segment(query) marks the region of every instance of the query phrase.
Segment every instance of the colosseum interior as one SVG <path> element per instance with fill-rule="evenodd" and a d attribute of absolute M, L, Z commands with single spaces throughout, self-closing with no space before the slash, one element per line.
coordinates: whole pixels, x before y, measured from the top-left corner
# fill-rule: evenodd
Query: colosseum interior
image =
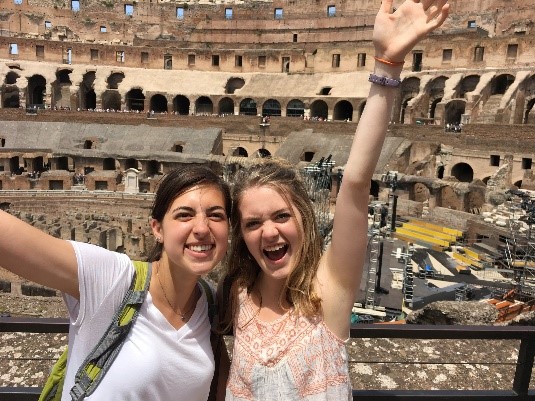
<path fill-rule="evenodd" d="M 142 257 L 151 239 L 144 227 L 151 193 L 162 174 L 184 163 L 208 163 L 223 174 L 257 157 L 278 156 L 302 166 L 330 157 L 333 162 L 331 199 L 335 199 L 337 179 L 344 167 L 352 134 L 365 105 L 373 61 L 372 28 L 380 0 L 335 1 L 321 0 L 181 1 L 144 0 L 122 1 L 96 0 L 1 0 L 0 16 L 0 206 L 59 236 L 93 242 Z M 386 200 L 390 188 L 382 179 L 389 170 L 398 173 L 398 214 L 428 218 L 464 230 L 501 232 L 488 218 L 507 198 L 507 189 L 535 190 L 533 173 L 535 105 L 534 5 L 518 0 L 480 0 L 469 2 L 451 0 L 451 16 L 440 29 L 418 45 L 406 59 L 400 91 L 391 114 L 390 130 L 372 187 L 372 196 Z M 125 205 L 120 216 L 113 212 L 117 204 Z"/>
<path fill-rule="evenodd" d="M 303 168 L 327 159 L 333 161 L 329 197 L 333 206 L 352 137 L 365 105 L 374 53 L 370 35 L 381 0 L 0 0 L 0 207 L 57 237 L 93 243 L 143 259 L 153 240 L 146 223 L 157 181 L 168 171 L 185 163 L 208 164 L 225 175 L 259 157 L 280 156 Z M 509 189 L 535 190 L 533 159 L 535 155 L 535 26 L 535 4 L 525 0 L 450 0 L 452 14 L 441 29 L 419 44 L 405 60 L 401 88 L 392 111 L 390 129 L 373 181 L 371 195 L 380 202 L 391 200 L 392 186 L 385 178 L 396 172 L 397 213 L 401 217 L 416 217 L 464 231 L 466 242 L 485 240 L 494 247 L 512 233 L 506 225 Z M 488 389 L 510 379 L 503 371 L 504 365 L 492 363 L 495 374 L 476 366 L 443 383 L 459 390 L 468 383 Z M 405 370 L 352 372 L 353 386 L 367 388 L 383 376 L 400 385 L 422 386 L 421 368 L 415 375 L 405 374 Z M 2 358 L 3 383 L 41 384 L 50 361 L 17 372 Z M 378 351 L 380 358 L 397 350 L 390 341 Z M 512 349 L 488 347 L 493 354 L 512 355 Z M 442 356 L 457 353 L 465 344 L 435 353 Z M 358 346 L 353 353 L 360 356 L 369 346 Z M 474 380 L 471 372 L 480 370 L 485 377 Z M 478 352 L 485 348 L 479 341 L 473 346 Z M 31 377 L 21 371 L 38 372 Z"/>

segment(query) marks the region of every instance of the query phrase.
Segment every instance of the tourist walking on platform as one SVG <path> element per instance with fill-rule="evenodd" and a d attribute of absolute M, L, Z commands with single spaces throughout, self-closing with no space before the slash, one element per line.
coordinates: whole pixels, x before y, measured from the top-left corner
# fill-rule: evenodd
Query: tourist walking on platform
<path fill-rule="evenodd" d="M 206 167 L 187 167 L 169 173 L 159 185 L 153 206 L 150 225 L 156 241 L 149 258 L 152 266 L 149 291 L 140 308 L 139 314 L 115 360 L 98 386 L 85 400 L 172 401 L 207 401 L 214 369 L 214 361 L 210 341 L 210 326 L 206 291 L 198 283 L 199 278 L 212 270 L 223 258 L 227 251 L 230 207 L 231 203 L 228 187 L 216 174 Z M 72 400 L 69 393 L 74 383 L 76 372 L 105 331 L 119 307 L 134 275 L 134 262 L 126 255 L 110 251 L 94 245 L 55 238 L 0 210 L 0 262 L 1 266 L 29 280 L 63 292 L 71 323 L 69 334 L 69 352 L 62 401 Z"/>
<path fill-rule="evenodd" d="M 404 59 L 416 43 L 443 23 L 450 11 L 446 0 L 407 0 L 393 11 L 393 0 L 384 0 L 374 22 L 373 41 L 375 48 L 375 69 L 370 76 L 371 86 L 366 104 L 355 134 L 337 200 L 331 242 L 325 253 L 321 252 L 321 239 L 314 218 L 314 211 L 303 184 L 294 169 L 276 161 L 261 162 L 238 172 L 233 187 L 232 237 L 226 283 L 231 283 L 230 291 L 224 283 L 218 292 L 225 298 L 229 294 L 230 306 L 223 325 L 232 326 L 235 338 L 226 396 L 226 401 L 241 400 L 283 401 L 298 400 L 352 400 L 345 343 L 349 336 L 350 314 L 359 287 L 366 253 L 369 191 L 371 181 L 385 137 L 394 99 L 397 94 Z"/>

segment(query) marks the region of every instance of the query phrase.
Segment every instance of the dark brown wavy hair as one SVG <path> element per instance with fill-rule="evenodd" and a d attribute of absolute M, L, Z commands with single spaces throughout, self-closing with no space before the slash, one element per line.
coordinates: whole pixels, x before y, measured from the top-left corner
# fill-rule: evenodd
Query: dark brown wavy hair
<path fill-rule="evenodd" d="M 195 186 L 212 186 L 220 190 L 223 195 L 227 216 L 230 216 L 232 203 L 228 184 L 209 167 L 201 165 L 187 165 L 169 172 L 159 183 L 155 198 L 152 206 L 151 217 L 160 222 L 162 222 L 165 215 L 171 205 L 176 198 Z M 152 262 L 160 259 L 163 248 L 163 243 L 155 243 L 148 256 L 148 261 Z"/>

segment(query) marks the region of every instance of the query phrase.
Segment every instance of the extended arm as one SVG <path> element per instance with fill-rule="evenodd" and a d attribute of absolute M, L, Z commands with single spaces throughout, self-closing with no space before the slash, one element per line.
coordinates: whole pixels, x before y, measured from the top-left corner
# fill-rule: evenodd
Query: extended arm
<path fill-rule="evenodd" d="M 318 273 L 318 281 L 322 302 L 324 317 L 328 327 L 341 337 L 347 337 L 349 326 L 349 317 L 360 283 L 367 245 L 367 214 L 371 179 L 381 152 L 391 113 L 393 102 L 398 89 L 377 84 L 371 84 L 365 108 L 358 124 L 344 173 L 341 188 L 337 199 L 331 245 L 322 259 Z M 373 38 L 377 58 L 390 61 L 398 66 L 376 61 L 374 72 L 377 76 L 399 79 L 404 58 L 417 42 L 443 23 L 448 14 L 449 6 L 446 0 L 406 0 L 393 14 L 391 10 L 393 0 L 383 0 L 381 8 L 376 17 Z"/>
<path fill-rule="evenodd" d="M 36 283 L 65 292 L 79 299 L 77 263 L 73 247 L 66 241 L 55 238 L 25 223 L 19 219 L 5 212 L 0 211 L 0 266 L 18 275 Z"/>

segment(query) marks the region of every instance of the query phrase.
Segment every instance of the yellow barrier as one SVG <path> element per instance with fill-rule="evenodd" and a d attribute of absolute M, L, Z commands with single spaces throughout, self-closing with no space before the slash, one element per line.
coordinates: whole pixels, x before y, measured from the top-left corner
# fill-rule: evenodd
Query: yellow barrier
<path fill-rule="evenodd" d="M 436 238 L 441 239 L 448 242 L 449 245 L 456 243 L 456 237 L 449 234 L 438 231 L 422 226 L 409 223 L 405 223 L 402 227 L 409 230 L 413 231 Z"/>
<path fill-rule="evenodd" d="M 452 254 L 453 258 L 454 258 L 466 264 L 474 267 L 479 269 L 483 269 L 483 267 L 484 267 L 480 261 L 472 259 L 472 258 L 454 251 Z"/>
<path fill-rule="evenodd" d="M 474 250 L 470 248 L 466 248 L 465 246 L 464 250 L 465 254 L 473 259 L 480 260 L 483 258 Z"/>
<path fill-rule="evenodd" d="M 424 240 L 421 240 L 407 235 L 401 234 L 396 231 L 396 232 L 392 233 L 393 237 L 405 242 L 418 244 L 432 249 L 440 252 L 444 251 L 447 247 L 435 244 L 431 244 Z"/>
<path fill-rule="evenodd" d="M 396 228 L 396 232 L 403 234 L 407 236 L 419 239 L 431 244 L 434 244 L 439 245 L 443 247 L 449 247 L 449 242 L 441 239 L 435 238 L 425 234 L 410 230 L 406 229 L 403 227 L 400 227 Z"/>
<path fill-rule="evenodd" d="M 439 231 L 453 236 L 456 238 L 459 238 L 463 236 L 463 232 L 459 230 L 442 226 L 428 222 L 417 220 L 410 220 L 410 224 L 418 225 L 424 227 L 431 229 L 435 231 Z"/>

